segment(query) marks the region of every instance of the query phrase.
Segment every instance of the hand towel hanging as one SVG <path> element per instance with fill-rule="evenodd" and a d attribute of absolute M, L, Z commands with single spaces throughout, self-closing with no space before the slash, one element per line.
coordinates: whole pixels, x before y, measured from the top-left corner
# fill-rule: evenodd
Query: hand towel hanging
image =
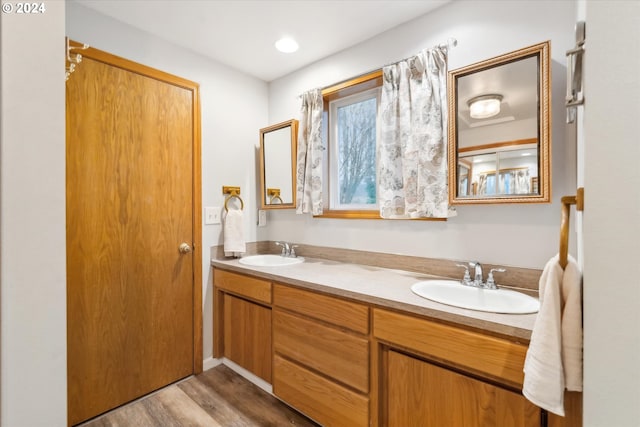
<path fill-rule="evenodd" d="M 541 305 L 533 330 L 524 365 L 524 374 L 523 395 L 534 404 L 555 414 L 564 416 L 564 390 L 582 391 L 582 360 L 583 338 L 582 329 L 581 274 L 576 262 L 572 257 L 568 257 L 568 263 L 564 270 L 559 263 L 559 256 L 555 255 L 546 265 L 541 276 L 539 287 Z"/>
<path fill-rule="evenodd" d="M 229 209 L 226 213 L 224 220 L 224 248 L 225 256 L 233 256 L 237 257 L 246 252 L 246 247 L 243 230 L 243 211 L 240 209 Z"/>

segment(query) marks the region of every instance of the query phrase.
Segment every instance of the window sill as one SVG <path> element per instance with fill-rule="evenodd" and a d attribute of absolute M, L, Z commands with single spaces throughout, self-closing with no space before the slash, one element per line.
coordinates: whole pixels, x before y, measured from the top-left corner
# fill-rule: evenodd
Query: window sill
<path fill-rule="evenodd" d="M 379 211 L 375 210 L 368 211 L 344 210 L 324 210 L 322 214 L 312 216 L 315 218 L 322 218 L 345 219 L 376 219 L 380 220 L 383 219 L 380 215 Z M 416 221 L 414 220 L 423 221 L 447 221 L 447 218 L 409 218 L 405 219 L 397 219 L 401 221 L 407 220 Z"/>

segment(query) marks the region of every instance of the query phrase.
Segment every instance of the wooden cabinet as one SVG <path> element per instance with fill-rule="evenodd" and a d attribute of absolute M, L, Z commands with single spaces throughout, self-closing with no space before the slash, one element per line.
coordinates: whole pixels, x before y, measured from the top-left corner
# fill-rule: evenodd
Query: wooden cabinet
<path fill-rule="evenodd" d="M 494 426 L 527 427 L 539 427 L 541 422 L 541 410 L 525 399 L 519 391 L 523 381 L 522 368 L 527 347 L 521 344 L 402 314 L 376 309 L 374 313 L 373 334 L 379 341 L 379 360 L 378 393 L 380 425 L 391 427 L 469 426 L 488 427 Z"/>
<path fill-rule="evenodd" d="M 224 318 L 224 357 L 225 357 L 270 383 L 272 379 L 271 346 L 271 309 L 225 293 L 223 302 Z"/>
<path fill-rule="evenodd" d="M 214 353 L 216 357 L 225 357 L 259 377 L 270 383 L 272 382 L 272 365 L 271 290 L 271 283 L 264 280 L 215 269 L 214 274 Z"/>
<path fill-rule="evenodd" d="M 527 345 L 475 331 L 433 321 L 406 313 L 398 312 L 240 274 L 214 269 L 214 356 L 227 358 L 272 384 L 274 395 L 326 427 L 413 427 L 469 426 L 488 427 L 581 427 L 581 394 L 569 394 L 566 406 L 567 418 L 546 415 L 522 396 L 523 368 Z"/>
<path fill-rule="evenodd" d="M 374 309 L 373 317 L 374 321 L 374 336 L 380 340 L 411 350 L 447 365 L 489 378 L 514 388 L 521 388 L 524 379 L 523 368 L 527 349 L 527 345 L 521 344 L 506 340 L 420 318 L 380 309 Z"/>
<path fill-rule="evenodd" d="M 324 426 L 348 427 L 368 426 L 370 409 L 369 362 L 370 358 L 369 325 L 369 310 L 367 306 L 336 298 L 275 284 L 274 290 L 273 335 L 274 362 L 273 385 L 274 394 Z"/>
<path fill-rule="evenodd" d="M 436 365 L 394 350 L 384 351 L 382 367 L 384 389 L 382 425 L 390 427 L 440 427 L 444 426 L 515 427 L 540 427 L 540 411 L 520 394 Z"/>

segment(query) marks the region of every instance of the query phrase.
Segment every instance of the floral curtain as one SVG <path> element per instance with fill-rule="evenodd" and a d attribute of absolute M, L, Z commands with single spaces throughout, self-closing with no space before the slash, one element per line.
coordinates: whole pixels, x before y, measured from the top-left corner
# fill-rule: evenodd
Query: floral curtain
<path fill-rule="evenodd" d="M 299 124 L 296 171 L 297 175 L 297 182 L 296 187 L 297 199 L 296 214 L 310 213 L 316 215 L 321 215 L 323 210 L 322 191 L 322 165 L 323 152 L 321 132 L 323 109 L 323 101 L 321 89 L 314 89 L 302 94 L 302 104 Z"/>
<path fill-rule="evenodd" d="M 446 91 L 447 47 L 435 47 L 424 51 L 415 56 L 383 68 L 383 82 L 378 122 L 377 154 L 378 158 L 378 194 L 381 218 L 412 218 L 429 217 L 444 218 L 448 216 L 447 159 L 447 96 Z"/>

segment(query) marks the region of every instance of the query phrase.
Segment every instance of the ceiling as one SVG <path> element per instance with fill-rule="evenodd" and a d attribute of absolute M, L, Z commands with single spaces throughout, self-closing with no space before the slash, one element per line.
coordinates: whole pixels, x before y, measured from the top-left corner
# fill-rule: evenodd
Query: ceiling
<path fill-rule="evenodd" d="M 355 45 L 440 7 L 453 0 L 174 0 L 72 0 L 78 3 L 130 25 L 268 82 L 304 67 L 314 62 Z M 288 54 L 281 53 L 274 48 L 275 41 L 284 36 L 290 36 L 297 40 L 300 48 L 297 52 Z"/>

